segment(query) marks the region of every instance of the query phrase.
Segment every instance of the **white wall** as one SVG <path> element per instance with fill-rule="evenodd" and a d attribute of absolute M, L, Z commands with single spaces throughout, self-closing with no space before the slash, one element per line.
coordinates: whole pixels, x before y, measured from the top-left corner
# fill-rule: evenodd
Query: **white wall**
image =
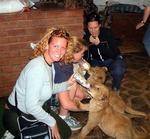
<path fill-rule="evenodd" d="M 115 1 L 121 3 L 127 4 L 131 4 L 136 5 L 142 8 L 143 8 L 143 0 L 109 0 L 110 1 Z M 107 0 L 93 0 L 93 1 L 97 6 L 102 5 L 104 6 L 106 2 L 107 1 L 109 1 Z"/>

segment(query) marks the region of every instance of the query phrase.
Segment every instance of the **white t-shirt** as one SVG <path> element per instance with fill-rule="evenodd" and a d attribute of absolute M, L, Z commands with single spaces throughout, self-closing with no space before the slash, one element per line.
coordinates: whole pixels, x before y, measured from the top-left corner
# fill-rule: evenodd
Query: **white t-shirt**
<path fill-rule="evenodd" d="M 24 7 L 23 3 L 22 3 L 18 0 L 0 0 L 0 13 L 5 13 L 3 14 L 7 13 L 11 13 L 18 12 L 22 11 Z"/>
<path fill-rule="evenodd" d="M 146 6 L 150 6 L 150 0 L 143 0 L 143 5 Z"/>
<path fill-rule="evenodd" d="M 52 94 L 55 94 L 67 90 L 68 86 L 67 82 L 60 83 L 58 84 L 54 84 L 53 79 L 54 79 L 53 75 L 55 75 L 55 73 L 53 65 L 52 66 L 48 66 L 45 61 L 42 55 L 31 60 L 24 68 L 21 72 L 20 75 L 17 80 L 13 90 L 8 99 L 10 104 L 14 106 L 16 105 L 15 102 L 15 91 L 17 95 L 17 97 L 18 109 L 24 113 L 33 115 L 36 119 L 42 122 L 47 124 L 49 126 L 54 126 L 56 122 L 54 118 L 47 113 L 42 107 L 45 102 L 50 98 Z"/>

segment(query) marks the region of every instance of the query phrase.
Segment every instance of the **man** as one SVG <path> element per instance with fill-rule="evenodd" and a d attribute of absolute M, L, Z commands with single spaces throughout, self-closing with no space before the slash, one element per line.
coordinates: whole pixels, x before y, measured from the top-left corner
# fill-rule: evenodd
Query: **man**
<path fill-rule="evenodd" d="M 143 4 L 145 5 L 143 17 L 142 21 L 140 22 L 136 25 L 136 29 L 138 29 L 144 26 L 148 19 L 150 15 L 150 0 L 148 1 L 147 1 Z M 150 57 L 150 22 L 148 26 L 148 27 L 144 35 L 143 41 L 145 49 L 149 57 Z"/>

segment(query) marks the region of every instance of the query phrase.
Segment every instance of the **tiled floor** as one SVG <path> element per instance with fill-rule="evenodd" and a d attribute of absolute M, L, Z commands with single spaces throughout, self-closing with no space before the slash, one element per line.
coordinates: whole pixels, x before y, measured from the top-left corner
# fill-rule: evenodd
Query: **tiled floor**
<path fill-rule="evenodd" d="M 132 108 L 143 111 L 147 113 L 150 113 L 150 58 L 144 53 L 140 54 L 136 53 L 124 54 L 124 57 L 127 63 L 128 67 L 127 73 L 126 74 L 122 83 L 120 95 L 126 103 L 132 107 Z M 86 138 L 87 139 L 108 139 L 108 138 L 97 126 L 95 129 L 90 132 Z M 146 120 L 142 118 L 133 118 L 132 121 L 135 126 L 140 125 L 144 126 L 148 131 L 150 135 L 150 118 L 149 120 Z M 78 119 L 82 124 L 83 126 L 85 125 L 87 120 L 88 114 L 87 112 L 75 112 L 71 114 Z M 80 132 L 78 131 L 79 132 L 74 132 L 73 135 L 76 135 Z M 109 79 L 107 83 L 108 85 L 111 83 Z M 150 136 L 149 137 L 146 139 L 150 139 Z"/>

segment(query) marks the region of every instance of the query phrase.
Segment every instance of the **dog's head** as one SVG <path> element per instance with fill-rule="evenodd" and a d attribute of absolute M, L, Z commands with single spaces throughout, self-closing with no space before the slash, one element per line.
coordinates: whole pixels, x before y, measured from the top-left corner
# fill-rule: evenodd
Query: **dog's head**
<path fill-rule="evenodd" d="M 102 110 L 108 106 L 109 104 L 109 90 L 105 85 L 101 84 L 97 84 L 93 86 L 89 89 L 88 93 L 91 95 L 90 106 L 90 111 L 95 112 L 101 111 Z"/>
<path fill-rule="evenodd" d="M 90 76 L 88 79 L 88 82 L 92 85 L 99 83 L 104 83 L 106 79 L 106 75 L 108 70 L 107 67 L 94 67 L 90 68 L 90 70 L 88 72 Z"/>
<path fill-rule="evenodd" d="M 91 86 L 88 92 L 91 96 L 92 98 L 100 101 L 104 101 L 109 100 L 109 97 L 110 95 L 108 87 L 107 88 L 104 84 L 98 83 L 100 84 L 96 84 L 93 86 Z"/>

